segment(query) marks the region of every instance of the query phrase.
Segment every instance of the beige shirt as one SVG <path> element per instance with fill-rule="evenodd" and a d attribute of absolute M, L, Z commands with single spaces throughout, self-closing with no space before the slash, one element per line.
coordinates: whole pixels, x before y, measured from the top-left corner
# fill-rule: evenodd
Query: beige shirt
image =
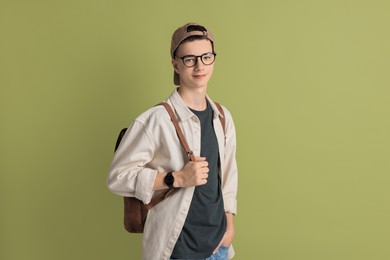
<path fill-rule="evenodd" d="M 168 113 L 162 105 L 151 108 L 139 116 L 128 129 L 121 142 L 115 154 L 108 174 L 107 183 L 109 190 L 118 195 L 138 198 L 146 204 L 150 202 L 152 197 L 159 192 L 152 191 L 157 172 L 180 171 L 187 162 L 187 156 L 179 140 Z M 188 213 L 195 187 L 183 188 L 151 209 L 148 214 L 145 225 L 143 236 L 143 260 L 168 260 L 182 229 Z M 238 182 L 236 159 L 236 136 L 234 124 L 231 115 L 227 109 L 223 107 L 226 119 L 226 137 L 219 119 L 220 114 L 215 104 L 207 97 L 214 111 L 213 123 L 219 146 L 220 162 L 220 175 L 225 211 L 235 214 L 237 213 L 237 203 L 236 199 Z M 173 107 L 181 127 L 189 145 L 196 157 L 200 155 L 201 135 L 201 127 L 198 118 L 185 104 L 176 89 L 166 101 Z M 229 258 L 233 258 L 234 252 L 232 245 L 229 250 Z"/>

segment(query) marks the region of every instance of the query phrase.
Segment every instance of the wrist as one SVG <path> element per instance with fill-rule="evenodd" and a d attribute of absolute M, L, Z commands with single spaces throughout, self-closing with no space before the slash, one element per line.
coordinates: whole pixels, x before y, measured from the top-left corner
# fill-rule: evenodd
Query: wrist
<path fill-rule="evenodd" d="M 227 224 L 227 228 L 226 226 L 227 231 L 231 231 L 234 232 L 234 227 L 233 214 L 228 212 L 224 213 L 226 214 Z"/>
<path fill-rule="evenodd" d="M 182 187 L 181 186 L 181 176 L 180 171 L 178 172 L 172 172 L 172 176 L 174 177 L 173 187 L 176 188 Z"/>

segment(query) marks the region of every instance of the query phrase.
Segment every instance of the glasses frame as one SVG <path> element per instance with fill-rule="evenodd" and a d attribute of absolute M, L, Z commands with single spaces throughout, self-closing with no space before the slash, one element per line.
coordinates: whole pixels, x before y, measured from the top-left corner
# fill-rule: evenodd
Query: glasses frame
<path fill-rule="evenodd" d="M 215 61 L 216 59 L 217 53 L 213 52 L 208 52 L 201 55 L 195 56 L 197 55 L 186 55 L 182 57 L 174 56 L 182 60 L 184 66 L 188 67 L 189 68 L 196 66 L 198 63 L 198 58 L 200 58 L 201 62 L 206 66 L 212 65 Z M 205 64 L 203 60 L 203 57 L 211 54 L 214 56 L 214 61 L 209 64 Z M 187 57 L 194 57 L 195 59 L 195 64 L 191 66 L 186 65 L 184 61 L 185 58 L 189 58 Z"/>

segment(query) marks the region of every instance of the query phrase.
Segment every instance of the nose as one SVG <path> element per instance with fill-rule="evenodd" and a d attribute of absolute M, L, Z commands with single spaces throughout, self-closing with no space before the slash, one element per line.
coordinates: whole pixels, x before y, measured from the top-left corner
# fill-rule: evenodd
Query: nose
<path fill-rule="evenodd" d="M 203 63 L 201 59 L 201 57 L 197 57 L 195 67 L 196 70 L 201 70 L 203 69 L 205 65 Z"/>

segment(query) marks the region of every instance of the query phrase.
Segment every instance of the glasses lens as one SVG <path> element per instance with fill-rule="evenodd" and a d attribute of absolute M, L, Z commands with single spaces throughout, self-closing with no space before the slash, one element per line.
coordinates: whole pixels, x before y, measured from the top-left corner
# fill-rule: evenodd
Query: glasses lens
<path fill-rule="evenodd" d="M 190 67 L 195 66 L 197 58 L 194 56 L 187 56 L 183 58 L 183 62 L 185 66 Z"/>
<path fill-rule="evenodd" d="M 202 61 L 205 65 L 209 65 L 213 63 L 215 59 L 215 55 L 212 53 L 205 53 L 207 54 L 203 54 L 201 57 Z"/>

